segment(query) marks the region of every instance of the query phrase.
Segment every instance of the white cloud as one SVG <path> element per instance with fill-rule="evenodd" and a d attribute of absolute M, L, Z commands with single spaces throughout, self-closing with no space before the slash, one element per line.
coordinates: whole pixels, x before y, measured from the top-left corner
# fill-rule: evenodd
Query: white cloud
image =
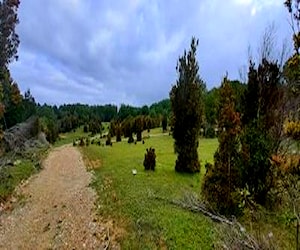
<path fill-rule="evenodd" d="M 257 12 L 257 11 L 256 7 L 252 7 L 251 12 L 251 16 L 255 16 Z"/>
<path fill-rule="evenodd" d="M 269 9 L 280 6 L 283 7 L 283 2 L 279 0 L 232 0 L 234 4 L 235 4 L 243 8 L 248 8 L 250 12 L 251 16 L 255 16 L 256 14 L 264 9 Z M 270 11 L 272 11 L 271 9 Z"/>
<path fill-rule="evenodd" d="M 233 0 L 234 2 L 234 3 L 242 5 L 248 5 L 252 4 L 254 0 Z"/>
<path fill-rule="evenodd" d="M 21 46 L 19 51 L 20 61 L 11 66 L 12 73 L 23 91 L 30 88 L 37 101 L 53 103 L 74 102 L 102 103 L 107 102 L 138 104 L 151 103 L 167 97 L 172 83 L 176 77 L 176 64 L 178 58 L 188 46 L 192 36 L 199 38 L 198 54 L 201 77 L 208 83 L 208 87 L 219 84 L 222 76 L 227 70 L 233 78 L 238 77 L 238 69 L 247 59 L 247 46 L 251 44 L 255 46 L 269 20 L 279 21 L 285 31 L 289 25 L 284 26 L 284 9 L 280 0 L 230 0 L 226 1 L 216 0 L 187 0 L 183 2 L 179 0 L 150 0 L 118 0 L 114 1 L 80 0 L 28 0 L 21 3 L 19 12 L 20 22 L 18 29 L 21 41 Z"/>

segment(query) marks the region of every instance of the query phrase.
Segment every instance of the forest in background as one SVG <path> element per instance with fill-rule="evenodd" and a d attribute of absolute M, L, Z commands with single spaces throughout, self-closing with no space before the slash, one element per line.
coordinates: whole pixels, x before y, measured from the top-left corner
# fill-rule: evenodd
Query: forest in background
<path fill-rule="evenodd" d="M 41 130 L 44 131 L 49 142 L 54 143 L 58 137 L 58 133 L 64 133 L 72 131 L 83 125 L 89 125 L 92 129 L 93 123 L 109 122 L 114 121 L 121 122 L 129 118 L 141 117 L 152 120 L 154 124 L 149 126 L 149 128 L 157 127 L 162 125 L 162 121 L 166 119 L 169 121 L 171 120 L 171 105 L 169 99 L 165 99 L 149 106 L 145 105 L 141 107 L 136 107 L 128 105 L 122 104 L 119 108 L 115 105 L 108 104 L 106 105 L 68 104 L 59 106 L 36 103 L 34 98 L 28 89 L 23 96 L 18 89 L 17 84 L 11 82 L 4 90 L 5 101 L 4 102 L 6 107 L 1 119 L 1 126 L 4 130 L 8 129 L 17 124 L 25 121 L 32 116 L 38 116 L 40 119 Z M 220 87 L 216 87 L 211 90 L 205 92 L 205 120 L 202 125 L 203 131 L 203 135 L 210 138 L 215 137 L 215 130 L 217 127 L 217 111 L 219 96 L 219 91 Z M 241 99 L 246 85 L 238 81 L 231 82 L 237 98 L 238 107 L 241 106 Z"/>

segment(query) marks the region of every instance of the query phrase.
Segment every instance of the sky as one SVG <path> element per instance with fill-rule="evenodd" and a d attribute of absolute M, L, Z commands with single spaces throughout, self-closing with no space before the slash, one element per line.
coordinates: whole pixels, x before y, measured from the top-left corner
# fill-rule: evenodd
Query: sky
<path fill-rule="evenodd" d="M 192 35 L 199 39 L 197 57 L 200 69 L 199 73 L 209 89 L 215 86 L 219 86 L 224 75 L 228 73 L 229 79 L 240 79 L 239 70 L 243 69 L 245 74 L 249 55 L 249 45 L 251 49 L 251 55 L 255 58 L 258 54 L 257 49 L 261 41 L 264 30 L 273 23 L 275 30 L 278 49 L 284 41 L 291 41 L 291 31 L 288 21 L 288 15 L 282 0 L 124 0 L 23 0 L 20 5 L 18 13 L 20 22 L 16 30 L 20 37 L 19 60 L 10 65 L 12 76 L 23 92 L 29 89 L 37 102 L 58 105 L 66 103 L 105 104 L 109 103 L 119 105 L 123 103 L 137 106 L 148 105 L 169 97 L 169 91 L 176 82 L 177 77 L 176 66 L 178 58 L 189 47 Z"/>

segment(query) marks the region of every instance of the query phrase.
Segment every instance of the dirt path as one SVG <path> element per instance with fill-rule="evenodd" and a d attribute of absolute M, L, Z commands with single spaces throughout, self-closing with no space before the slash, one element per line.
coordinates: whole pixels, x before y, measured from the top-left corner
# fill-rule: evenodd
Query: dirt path
<path fill-rule="evenodd" d="M 64 146 L 53 150 L 45 161 L 43 170 L 20 188 L 19 193 L 25 197 L 25 205 L 19 205 L 10 212 L 6 212 L 0 216 L 0 249 L 106 249 L 108 243 L 110 249 L 119 249 L 118 245 L 114 242 L 114 237 L 111 233 L 112 224 L 109 220 L 105 221 L 95 214 L 95 204 L 96 196 L 93 190 L 88 186 L 91 181 L 91 174 L 86 171 L 81 155 L 76 148 L 69 146 Z"/>

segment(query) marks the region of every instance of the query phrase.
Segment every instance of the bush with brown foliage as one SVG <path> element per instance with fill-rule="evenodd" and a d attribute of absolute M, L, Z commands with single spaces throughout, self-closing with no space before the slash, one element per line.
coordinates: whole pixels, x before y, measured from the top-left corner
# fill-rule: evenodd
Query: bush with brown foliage
<path fill-rule="evenodd" d="M 156 162 L 156 158 L 155 149 L 150 147 L 149 149 L 146 149 L 146 153 L 144 159 L 143 165 L 144 165 L 145 170 L 153 170 L 153 171 L 155 170 Z"/>

